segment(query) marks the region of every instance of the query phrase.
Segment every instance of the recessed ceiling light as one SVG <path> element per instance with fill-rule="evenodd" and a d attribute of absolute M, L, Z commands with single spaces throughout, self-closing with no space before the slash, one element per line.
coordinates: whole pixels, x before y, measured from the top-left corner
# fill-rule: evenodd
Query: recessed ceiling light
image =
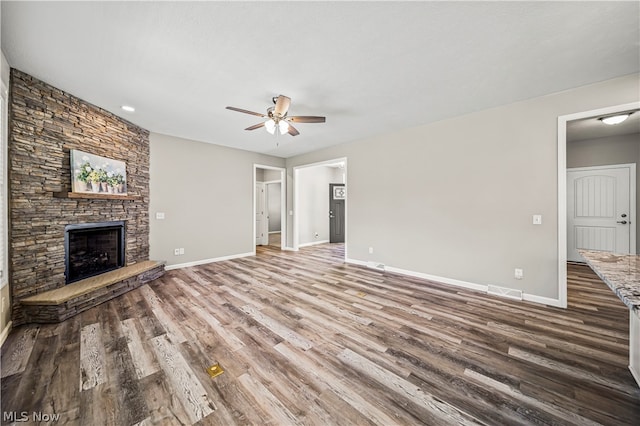
<path fill-rule="evenodd" d="M 631 114 L 632 113 L 625 113 L 623 114 L 619 114 L 611 116 L 598 118 L 602 121 L 602 122 L 608 125 L 613 125 L 621 123 L 625 121 Z"/>
<path fill-rule="evenodd" d="M 131 106 L 127 105 L 123 105 L 122 104 L 121 109 L 128 112 L 135 112 L 135 108 Z"/>

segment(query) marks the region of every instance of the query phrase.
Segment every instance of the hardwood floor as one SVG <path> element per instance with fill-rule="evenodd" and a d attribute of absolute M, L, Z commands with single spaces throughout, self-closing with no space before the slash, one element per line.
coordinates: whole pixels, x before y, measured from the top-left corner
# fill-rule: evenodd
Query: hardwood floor
<path fill-rule="evenodd" d="M 57 424 L 97 425 L 170 424 L 344 425 L 443 424 L 546 424 L 607 425 L 638 424 L 640 417 L 640 391 L 628 371 L 628 310 L 586 266 L 569 265 L 569 308 L 565 310 L 510 300 L 343 263 L 343 246 L 326 244 L 285 253 L 271 246 L 258 247 L 258 256 L 169 271 L 162 278 L 57 325 L 24 326 L 13 331 L 2 349 L 2 406 L 4 423 L 10 423 L 6 413 L 25 414 L 31 423 L 38 423 L 34 413 L 61 416 Z M 205 369 L 217 362 L 225 372 L 212 379 Z"/>
<path fill-rule="evenodd" d="M 277 248 L 280 248 L 281 244 L 281 233 L 279 232 L 273 232 L 275 233 L 270 233 L 268 239 L 270 247 L 271 246 L 273 246 Z"/>

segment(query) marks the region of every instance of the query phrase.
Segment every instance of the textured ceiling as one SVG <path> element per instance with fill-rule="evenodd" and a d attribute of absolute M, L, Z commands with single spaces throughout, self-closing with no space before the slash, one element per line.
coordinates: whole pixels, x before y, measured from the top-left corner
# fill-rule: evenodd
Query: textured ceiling
<path fill-rule="evenodd" d="M 284 157 L 364 138 L 637 72 L 640 67 L 640 2 L 180 2 L 2 2 L 2 48 L 10 65 L 152 131 Z M 262 129 L 251 132 L 242 130 L 261 119 L 224 109 L 230 105 L 264 113 L 278 93 L 292 97 L 291 115 L 326 115 L 327 124 L 299 124 L 300 137 L 282 136 L 277 148 L 275 138 Z M 125 103 L 137 107 L 132 115 L 119 108 Z"/>

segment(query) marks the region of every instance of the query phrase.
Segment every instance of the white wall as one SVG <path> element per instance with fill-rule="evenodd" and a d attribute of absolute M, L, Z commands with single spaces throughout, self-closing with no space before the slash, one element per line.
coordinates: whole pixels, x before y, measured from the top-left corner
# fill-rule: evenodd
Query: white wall
<path fill-rule="evenodd" d="M 252 234 L 255 217 L 253 210 L 253 175 L 255 163 L 277 167 L 284 167 L 284 159 L 254 153 L 155 133 L 150 134 L 150 258 L 156 260 L 166 260 L 168 266 L 201 262 L 228 256 L 244 255 L 255 251 L 255 239 Z M 185 248 L 185 255 L 174 256 L 174 248 Z M 156 219 L 157 211 L 165 213 L 165 220 Z"/>
<path fill-rule="evenodd" d="M 266 188 L 269 220 L 268 229 L 269 232 L 281 232 L 281 183 L 270 183 L 266 184 Z M 279 177 L 280 172 L 277 172 Z"/>
<path fill-rule="evenodd" d="M 474 113 L 388 134 L 381 135 L 287 159 L 288 177 L 293 167 L 343 157 L 348 159 L 347 180 L 348 184 L 347 247 L 349 258 L 361 261 L 376 261 L 399 269 L 482 285 L 492 284 L 517 289 L 540 300 L 556 300 L 559 296 L 558 278 L 557 125 L 558 116 L 637 101 L 640 93 L 638 74 Z M 542 214 L 543 225 L 532 226 L 532 214 Z M 524 280 L 514 279 L 514 268 L 524 268 Z M 374 247 L 374 254 L 368 254 L 368 247 Z"/>
<path fill-rule="evenodd" d="M 2 233 L 3 238 L 0 242 L 3 246 L 4 258 L 2 268 L 4 272 L 3 277 L 0 281 L 0 303 L 2 303 L 0 318 L 0 343 L 1 345 L 9 330 L 8 326 L 11 316 L 10 292 L 7 277 L 9 276 L 8 265 L 8 245 L 7 241 L 8 235 L 6 223 L 8 216 L 7 200 L 0 204 L 2 211 L 0 225 L 5 230 Z M 7 187 L 7 169 L 6 165 L 7 153 L 7 145 L 6 140 L 8 133 L 8 95 L 7 101 L 2 107 L 3 117 L 0 117 L 2 121 L 2 133 L 0 137 L 5 138 L 5 143 L 1 144 L 3 151 L 1 157 L 4 163 L 0 177 L 3 182 L 3 189 Z M 0 90 L 8 90 L 10 77 L 10 68 L 3 52 L 0 52 Z"/>
<path fill-rule="evenodd" d="M 323 166 L 315 166 L 313 167 L 303 168 L 298 170 L 298 178 L 296 182 L 298 195 L 299 195 L 296 213 L 298 219 L 299 245 L 303 245 L 316 242 L 329 240 L 329 184 L 334 182 L 334 168 Z"/>

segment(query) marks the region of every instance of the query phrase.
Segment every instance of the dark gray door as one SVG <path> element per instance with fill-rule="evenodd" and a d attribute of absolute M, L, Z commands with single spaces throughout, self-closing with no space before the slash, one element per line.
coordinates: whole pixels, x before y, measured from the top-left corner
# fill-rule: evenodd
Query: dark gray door
<path fill-rule="evenodd" d="M 329 206 L 330 210 L 329 214 L 330 220 L 330 243 L 341 243 L 345 242 L 345 210 L 346 188 L 345 184 L 329 184 Z"/>

